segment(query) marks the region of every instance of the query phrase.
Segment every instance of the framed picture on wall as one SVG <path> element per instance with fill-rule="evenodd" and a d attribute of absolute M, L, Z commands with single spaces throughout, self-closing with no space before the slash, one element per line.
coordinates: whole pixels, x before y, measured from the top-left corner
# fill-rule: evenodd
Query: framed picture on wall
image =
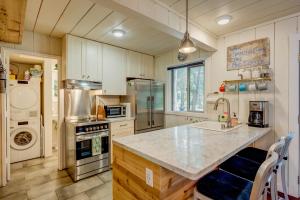
<path fill-rule="evenodd" d="M 264 39 L 260 39 L 240 44 L 228 47 L 227 50 L 227 70 L 237 70 L 247 68 L 251 68 L 261 66 L 269 66 L 270 64 L 270 42 L 269 38 L 262 38 Z"/>

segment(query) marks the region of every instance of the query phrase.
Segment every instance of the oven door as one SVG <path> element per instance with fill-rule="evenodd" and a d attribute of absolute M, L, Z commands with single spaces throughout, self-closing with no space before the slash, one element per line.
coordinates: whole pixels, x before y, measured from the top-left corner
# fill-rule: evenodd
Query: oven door
<path fill-rule="evenodd" d="M 88 139 L 82 140 L 77 140 L 76 143 L 76 160 L 79 160 L 91 157 L 93 156 L 92 153 L 92 138 Z"/>
<path fill-rule="evenodd" d="M 92 143 L 92 154 L 93 156 L 98 155 L 104 155 L 109 153 L 109 136 L 108 131 L 105 135 L 105 133 L 93 138 Z"/>

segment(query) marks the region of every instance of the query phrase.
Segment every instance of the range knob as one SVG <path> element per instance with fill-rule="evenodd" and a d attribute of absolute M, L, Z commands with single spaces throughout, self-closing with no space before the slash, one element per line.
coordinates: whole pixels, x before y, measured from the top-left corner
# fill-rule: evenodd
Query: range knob
<path fill-rule="evenodd" d="M 96 126 L 96 129 L 99 130 L 99 126 Z"/>
<path fill-rule="evenodd" d="M 88 126 L 87 128 L 86 126 L 85 131 L 88 132 L 89 130 Z"/>
<path fill-rule="evenodd" d="M 96 130 L 96 126 L 94 126 L 93 129 L 94 132 Z"/>
<path fill-rule="evenodd" d="M 91 127 L 89 127 L 89 131 L 92 131 L 94 129 Z"/>
<path fill-rule="evenodd" d="M 103 129 L 103 126 L 100 126 L 100 130 Z"/>

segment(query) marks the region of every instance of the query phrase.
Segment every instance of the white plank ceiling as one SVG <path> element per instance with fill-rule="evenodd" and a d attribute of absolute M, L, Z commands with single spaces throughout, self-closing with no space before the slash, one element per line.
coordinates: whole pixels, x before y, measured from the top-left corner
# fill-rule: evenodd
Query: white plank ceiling
<path fill-rule="evenodd" d="M 88 0 L 27 0 L 27 6 L 25 20 L 25 30 L 37 32 L 49 35 L 55 37 L 62 37 L 67 33 L 89 39 L 114 45 L 152 55 L 157 55 L 177 47 L 179 43 L 178 39 L 155 29 L 149 26 L 137 19 L 129 18 L 122 14 L 101 6 L 95 4 Z M 116 38 L 112 36 L 112 30 L 116 28 L 121 28 L 127 32 L 124 38 Z"/>
<path fill-rule="evenodd" d="M 27 6 L 25 20 L 25 30 L 33 31 L 57 37 L 62 37 L 67 33 L 78 36 L 123 47 L 152 55 L 156 55 L 177 47 L 179 42 L 177 39 L 152 27 L 145 24 L 145 23 L 109 9 L 95 4 L 87 0 L 27 0 Z M 189 0 L 189 5 L 190 19 L 197 23 L 211 32 L 217 35 L 221 35 L 264 22 L 298 12 L 300 12 L 300 0 Z M 184 15 L 185 13 L 185 0 L 158 0 L 171 8 Z M 223 26 L 217 25 L 216 18 L 226 14 L 232 15 L 233 19 L 230 24 Z M 113 37 L 111 32 L 115 28 L 123 28 L 127 33 L 125 37 L 118 39 Z"/>
<path fill-rule="evenodd" d="M 189 18 L 198 24 L 207 29 L 216 35 L 220 35 L 228 33 L 261 23 L 271 20 L 289 15 L 295 13 L 300 12 L 300 0 L 189 0 Z M 185 4 L 186 0 L 158 0 L 160 1 L 178 12 L 185 15 Z M 225 14 L 233 16 L 232 22 L 224 26 L 221 26 L 216 23 L 216 18 Z"/>

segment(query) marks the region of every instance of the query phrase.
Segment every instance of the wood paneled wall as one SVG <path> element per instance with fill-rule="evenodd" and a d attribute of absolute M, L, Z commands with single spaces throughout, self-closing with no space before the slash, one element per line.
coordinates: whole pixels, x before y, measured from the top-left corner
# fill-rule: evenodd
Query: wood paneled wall
<path fill-rule="evenodd" d="M 3 41 L 13 43 L 21 43 L 24 29 L 24 24 L 25 14 L 26 4 L 27 0 L 1 0 L 0 3 L 0 41 Z"/>
<path fill-rule="evenodd" d="M 189 180 L 143 158 L 126 150 L 121 147 L 117 145 L 113 145 L 113 191 L 113 200 L 157 200 L 161 199 L 166 200 L 190 200 L 192 197 L 194 188 L 196 181 Z M 153 187 L 146 184 L 146 178 L 145 174 L 146 168 L 152 170 L 153 174 Z"/>
<path fill-rule="evenodd" d="M 289 65 L 289 35 L 299 33 L 300 25 L 300 18 L 296 16 L 291 16 L 274 22 L 266 23 L 234 33 L 222 36 L 218 39 L 217 44 L 218 51 L 205 60 L 211 59 L 206 68 L 206 94 L 217 91 L 223 80 L 238 79 L 238 71 L 226 71 L 226 51 L 227 47 L 237 44 L 261 38 L 269 37 L 270 41 L 270 67 L 272 70 L 272 80 L 269 86 L 269 90 L 265 92 L 252 92 L 240 94 L 227 94 L 223 95 L 231 101 L 231 111 L 237 113 L 239 118 L 242 122 L 247 122 L 249 110 L 248 103 L 251 100 L 266 100 L 270 102 L 270 124 L 273 128 L 273 132 L 262 139 L 255 143 L 255 146 L 261 148 L 267 148 L 276 140 L 280 137 L 287 135 L 289 131 L 294 131 L 297 135 L 292 145 L 299 145 L 299 130 L 292 128 L 291 124 L 297 123 L 297 118 L 290 118 L 291 112 L 300 112 L 296 110 L 290 109 L 293 105 L 289 105 L 289 98 L 297 98 L 292 94 L 295 92 L 290 90 L 289 83 L 298 84 L 299 80 L 289 81 L 289 73 L 290 67 L 295 67 Z M 174 55 L 167 53 L 156 57 L 155 76 L 164 81 L 169 85 L 169 80 L 166 68 L 174 63 Z M 296 187 L 299 168 L 298 164 L 293 163 L 289 165 L 289 177 L 290 193 L 294 195 L 298 189 Z M 206 113 L 198 115 L 205 117 L 212 117 L 216 121 L 215 113 L 210 105 L 206 105 Z M 290 160 L 294 158 L 298 160 L 299 152 L 291 153 Z M 167 99 L 170 99 L 170 94 L 167 90 Z"/>

